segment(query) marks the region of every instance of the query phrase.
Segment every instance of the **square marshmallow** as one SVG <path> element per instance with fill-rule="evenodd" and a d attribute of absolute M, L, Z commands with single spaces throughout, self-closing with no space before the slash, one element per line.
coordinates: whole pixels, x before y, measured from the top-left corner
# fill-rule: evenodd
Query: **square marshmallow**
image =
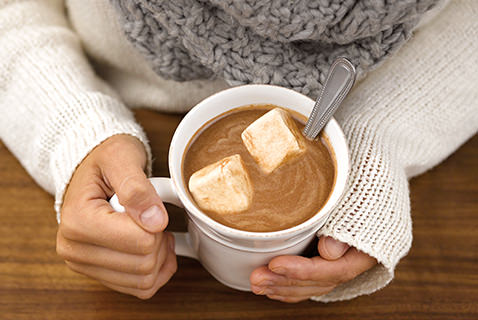
<path fill-rule="evenodd" d="M 293 119 L 288 112 L 280 108 L 275 108 L 262 116 L 252 123 L 242 132 L 241 137 L 245 146 L 251 155 L 265 173 L 270 173 L 278 167 L 293 158 L 305 152 L 306 148 L 303 136 L 297 127 Z"/>
<path fill-rule="evenodd" d="M 205 167 L 193 173 L 189 180 L 189 189 L 200 208 L 222 214 L 228 214 L 240 212 L 248 209 L 251 203 L 253 191 L 250 179 L 239 154 L 235 154 Z"/>

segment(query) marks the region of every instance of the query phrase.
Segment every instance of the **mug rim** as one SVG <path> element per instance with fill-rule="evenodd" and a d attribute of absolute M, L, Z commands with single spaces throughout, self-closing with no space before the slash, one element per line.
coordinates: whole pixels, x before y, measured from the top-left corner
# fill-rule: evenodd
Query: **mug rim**
<path fill-rule="evenodd" d="M 349 170 L 349 151 L 345 135 L 336 120 L 332 117 L 324 128 L 324 132 L 328 139 L 331 148 L 335 158 L 336 173 L 335 182 L 327 200 L 317 212 L 312 217 L 301 223 L 292 227 L 281 230 L 266 232 L 247 231 L 233 228 L 222 224 L 213 219 L 199 209 L 192 201 L 186 190 L 182 186 L 184 183 L 178 180 L 183 178 L 182 166 L 185 152 L 197 130 L 189 135 L 188 142 L 180 152 L 180 157 L 179 161 L 173 161 L 174 156 L 177 151 L 175 146 L 179 136 L 185 130 L 189 129 L 184 127 L 188 121 L 193 121 L 197 114 L 203 111 L 211 100 L 214 100 L 223 95 L 226 95 L 232 91 L 263 89 L 268 90 L 278 90 L 310 100 L 312 107 L 315 102 L 310 98 L 298 92 L 291 89 L 275 85 L 257 84 L 249 84 L 229 88 L 222 90 L 207 97 L 195 105 L 183 118 L 176 129 L 172 138 L 169 150 L 168 161 L 168 165 L 173 186 L 178 197 L 184 206 L 188 214 L 191 214 L 214 230 L 236 238 L 247 239 L 280 239 L 313 227 L 318 222 L 326 215 L 329 214 L 340 199 L 345 189 Z M 339 160 L 335 150 L 340 144 L 346 156 Z M 233 109 L 240 108 L 236 107 L 224 110 L 216 115 L 201 123 L 201 127 L 208 121 Z M 333 142 L 328 132 L 333 132 L 339 135 L 339 140 Z M 179 168 L 179 177 L 175 175 L 177 165 Z M 291 107 L 289 109 L 296 111 L 305 116 L 302 112 L 296 110 Z"/>

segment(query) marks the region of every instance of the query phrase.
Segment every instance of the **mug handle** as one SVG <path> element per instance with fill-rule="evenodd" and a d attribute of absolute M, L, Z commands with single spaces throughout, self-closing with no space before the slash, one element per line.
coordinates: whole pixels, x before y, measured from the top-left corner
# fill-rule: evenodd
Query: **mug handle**
<path fill-rule="evenodd" d="M 172 180 L 169 178 L 149 178 L 149 179 L 162 201 L 175 205 L 179 207 L 184 208 L 173 186 Z M 172 232 L 175 238 L 175 253 L 178 255 L 198 259 L 197 255 L 193 248 L 191 244 L 191 240 L 189 232 Z M 109 202 L 113 209 L 118 212 L 125 212 L 124 208 L 119 202 L 118 198 L 115 193 Z"/>

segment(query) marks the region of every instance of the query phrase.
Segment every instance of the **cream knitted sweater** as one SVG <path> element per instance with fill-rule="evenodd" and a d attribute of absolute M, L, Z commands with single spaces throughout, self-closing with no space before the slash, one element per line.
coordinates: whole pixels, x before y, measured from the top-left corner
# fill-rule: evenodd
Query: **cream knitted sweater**
<path fill-rule="evenodd" d="M 427 170 L 444 159 L 478 130 L 478 2 L 474 0 L 461 0 L 452 2 L 431 21 L 416 31 L 414 38 L 395 55 L 356 86 L 344 103 L 337 116 L 348 139 L 352 165 L 347 193 L 319 235 L 328 235 L 352 245 L 376 258 L 380 262 L 377 266 L 326 295 L 313 299 L 321 301 L 341 300 L 372 292 L 384 286 L 392 279 L 396 264 L 409 250 L 412 238 L 408 179 Z M 139 138 L 149 150 L 146 136 L 127 107 L 149 107 L 157 110 L 180 112 L 185 111 L 204 97 L 225 87 L 222 81 L 192 81 L 181 83 L 164 80 L 157 76 L 123 36 L 108 0 L 67 0 L 68 18 L 62 0 L 0 0 L 0 137 L 40 186 L 55 195 L 57 213 L 60 208 L 64 191 L 75 168 L 93 147 L 114 134 L 125 133 Z M 86 59 L 85 52 L 90 56 L 92 64 Z"/>

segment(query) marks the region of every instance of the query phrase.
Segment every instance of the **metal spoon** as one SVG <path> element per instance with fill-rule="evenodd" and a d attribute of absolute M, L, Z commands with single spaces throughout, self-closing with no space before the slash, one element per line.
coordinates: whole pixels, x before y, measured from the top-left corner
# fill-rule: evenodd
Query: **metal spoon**
<path fill-rule="evenodd" d="M 355 81 L 355 68 L 350 61 L 342 57 L 338 57 L 333 63 L 330 68 L 324 85 L 318 97 L 304 129 L 303 133 L 306 138 L 310 140 L 314 140 L 333 115 L 341 103 L 352 87 Z"/>

